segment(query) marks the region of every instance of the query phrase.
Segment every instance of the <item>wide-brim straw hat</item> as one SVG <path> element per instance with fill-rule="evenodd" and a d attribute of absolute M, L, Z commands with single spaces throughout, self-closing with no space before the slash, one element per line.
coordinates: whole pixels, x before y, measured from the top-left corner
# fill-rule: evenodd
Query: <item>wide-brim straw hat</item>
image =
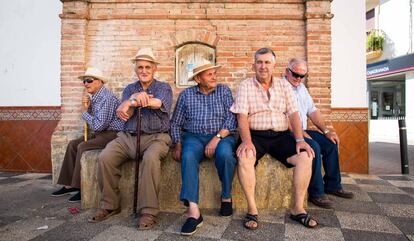
<path fill-rule="evenodd" d="M 107 78 L 105 77 L 100 69 L 91 67 L 88 67 L 84 75 L 79 76 L 78 78 L 82 80 L 86 78 L 87 77 L 92 77 L 101 80 L 105 83 L 107 82 Z"/>
<path fill-rule="evenodd" d="M 210 61 L 203 59 L 199 62 L 194 64 L 193 73 L 188 79 L 188 81 L 192 80 L 194 77 L 204 71 L 211 69 L 221 68 L 221 66 L 217 65 L 213 65 Z"/>
<path fill-rule="evenodd" d="M 159 64 L 154 56 L 151 48 L 141 48 L 134 57 L 134 58 L 131 59 L 131 62 L 134 63 L 138 60 L 143 60 L 151 62 L 157 64 Z"/>

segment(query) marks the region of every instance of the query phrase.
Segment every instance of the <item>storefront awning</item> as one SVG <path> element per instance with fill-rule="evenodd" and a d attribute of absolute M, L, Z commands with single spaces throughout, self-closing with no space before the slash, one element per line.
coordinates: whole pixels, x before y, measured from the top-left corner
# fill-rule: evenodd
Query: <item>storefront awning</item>
<path fill-rule="evenodd" d="M 367 65 L 367 79 L 371 79 L 396 73 L 405 72 L 410 70 L 414 70 L 414 54 L 411 54 L 403 56 L 392 59 L 385 60 L 373 63 Z"/>

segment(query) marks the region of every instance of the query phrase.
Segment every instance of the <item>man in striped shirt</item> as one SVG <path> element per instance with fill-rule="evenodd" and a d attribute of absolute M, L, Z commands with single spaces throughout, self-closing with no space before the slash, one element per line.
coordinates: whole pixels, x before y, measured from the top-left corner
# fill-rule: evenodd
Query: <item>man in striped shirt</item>
<path fill-rule="evenodd" d="M 275 54 L 270 48 L 262 48 L 255 52 L 253 67 L 255 77 L 242 81 L 238 89 L 234 104 L 231 108 L 232 112 L 237 114 L 241 143 L 237 149 L 238 163 L 238 172 L 239 180 L 246 196 L 248 207 L 248 212 L 244 221 L 244 226 L 248 229 L 258 229 L 258 213 L 254 196 L 256 180 L 254 166 L 266 152 L 288 167 L 295 167 L 293 176 L 294 188 L 294 205 L 290 217 L 307 227 L 313 228 L 317 226 L 318 222 L 306 212 L 303 205 L 311 174 L 312 159 L 314 154 L 309 145 L 304 141 L 296 98 L 290 85 L 284 80 L 272 77 L 275 66 Z M 294 138 L 290 134 L 288 128 L 289 120 L 292 124 Z"/>
<path fill-rule="evenodd" d="M 229 110 L 233 102 L 232 93 L 227 85 L 217 84 L 217 70 L 221 66 L 215 66 L 206 60 L 201 60 L 200 63 L 196 63 L 193 74 L 190 78 L 196 81 L 197 85 L 186 89 L 180 93 L 172 119 L 171 124 L 171 136 L 175 145 L 173 157 L 177 161 L 181 160 L 181 166 L 182 186 L 180 198 L 188 208 L 187 212 L 188 218 L 182 227 L 181 232 L 182 235 L 191 235 L 196 232 L 196 228 L 202 225 L 203 219 L 198 206 L 199 198 L 199 163 L 206 157 L 211 158 L 215 157 L 215 164 L 222 186 L 220 215 L 225 216 L 229 216 L 233 214 L 231 195 L 231 190 L 232 182 L 236 160 L 234 154 L 234 150 L 236 143 L 234 135 L 237 126 L 235 115 Z"/>
<path fill-rule="evenodd" d="M 57 183 L 65 186 L 58 190 L 52 193 L 52 196 L 62 196 L 71 193 L 77 193 L 69 199 L 69 202 L 78 202 L 81 200 L 80 187 L 80 175 L 81 165 L 80 160 L 84 151 L 96 149 L 103 149 L 107 143 L 116 138 L 117 132 L 123 130 L 124 123 L 116 116 L 116 110 L 120 102 L 116 96 L 103 85 L 108 81 L 99 69 L 93 68 L 88 68 L 84 75 L 79 77 L 83 82 L 86 92 L 83 97 L 82 114 L 83 120 L 87 122 L 90 129 L 94 132 L 89 135 L 89 138 L 86 142 L 84 136 L 78 138 L 69 142 Z"/>

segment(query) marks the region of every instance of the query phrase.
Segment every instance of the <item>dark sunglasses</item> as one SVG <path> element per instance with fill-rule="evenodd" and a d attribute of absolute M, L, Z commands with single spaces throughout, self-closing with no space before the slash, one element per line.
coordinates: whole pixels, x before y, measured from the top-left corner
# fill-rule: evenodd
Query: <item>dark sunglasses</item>
<path fill-rule="evenodd" d="M 307 73 L 303 75 L 297 73 L 293 71 L 289 68 L 288 69 L 291 73 L 294 78 L 301 78 L 302 79 L 306 77 L 307 75 Z"/>
<path fill-rule="evenodd" d="M 91 83 L 96 79 L 94 78 L 86 78 L 84 79 L 83 80 L 83 84 L 90 83 Z"/>

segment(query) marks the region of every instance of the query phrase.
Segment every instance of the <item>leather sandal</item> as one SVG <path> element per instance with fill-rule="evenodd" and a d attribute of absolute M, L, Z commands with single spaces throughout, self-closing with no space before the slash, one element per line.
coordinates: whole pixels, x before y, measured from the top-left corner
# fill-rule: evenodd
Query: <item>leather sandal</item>
<path fill-rule="evenodd" d="M 147 230 L 153 228 L 153 227 L 157 222 L 157 217 L 151 214 L 145 213 L 144 214 L 143 213 L 139 219 L 138 224 L 137 226 L 138 230 Z"/>
<path fill-rule="evenodd" d="M 93 223 L 97 223 L 102 221 L 116 214 L 120 213 L 120 208 L 113 210 L 109 210 L 100 208 L 100 209 L 97 210 L 95 214 L 92 218 L 88 219 L 89 222 Z"/>

